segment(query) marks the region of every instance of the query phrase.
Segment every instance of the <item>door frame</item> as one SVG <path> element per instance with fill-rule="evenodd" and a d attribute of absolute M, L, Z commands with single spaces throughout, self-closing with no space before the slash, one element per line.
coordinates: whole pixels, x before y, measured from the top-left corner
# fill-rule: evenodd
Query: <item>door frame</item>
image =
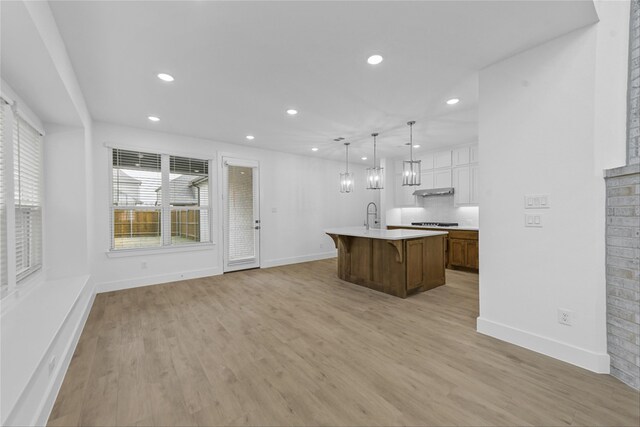
<path fill-rule="evenodd" d="M 225 201 L 227 180 L 225 170 L 227 162 L 231 162 L 236 166 L 241 166 L 255 168 L 254 181 L 254 197 L 258 199 L 254 201 L 254 217 L 261 219 L 261 211 L 262 189 L 260 185 L 260 161 L 230 153 L 218 153 L 218 181 L 219 185 L 218 210 L 220 214 L 219 229 L 220 242 L 222 243 L 219 258 L 221 265 L 221 269 L 223 273 L 241 270 L 261 267 L 262 257 L 262 235 L 261 231 L 262 225 L 260 222 L 260 228 L 257 233 L 258 240 L 256 244 L 256 262 L 249 267 L 245 267 L 241 264 L 238 264 L 237 268 L 228 268 L 227 261 L 227 240 L 225 232 L 226 218 Z"/>

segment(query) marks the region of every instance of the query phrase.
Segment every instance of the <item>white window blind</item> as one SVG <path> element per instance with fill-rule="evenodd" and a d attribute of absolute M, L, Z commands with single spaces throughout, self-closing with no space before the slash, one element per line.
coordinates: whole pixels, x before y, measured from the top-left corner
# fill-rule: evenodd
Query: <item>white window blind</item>
<path fill-rule="evenodd" d="M 4 151 L 7 144 L 6 141 L 7 134 L 5 131 L 5 104 L 0 100 L 0 289 L 4 289 L 8 286 L 7 265 L 7 245 L 6 212 L 4 174 L 4 160 L 5 158 Z"/>
<path fill-rule="evenodd" d="M 38 131 L 17 115 L 14 121 L 14 150 L 13 154 L 14 170 L 15 235 L 16 245 L 16 280 L 19 281 L 39 269 L 42 264 L 42 138 Z"/>
<path fill-rule="evenodd" d="M 210 211 L 208 194 L 209 190 L 209 173 L 207 160 L 170 156 L 170 188 L 171 244 L 188 244 L 198 242 L 206 242 L 210 241 L 209 232 L 209 225 Z"/>
<path fill-rule="evenodd" d="M 113 196 L 112 217 L 112 249 L 125 249 L 151 247 L 157 247 L 162 245 L 161 223 L 161 188 L 162 184 L 161 161 L 161 156 L 157 154 L 117 149 L 112 149 L 113 175 L 112 192 Z"/>
<path fill-rule="evenodd" d="M 111 224 L 112 250 L 156 247 L 210 242 L 209 167 L 208 160 L 195 159 L 119 149 L 112 149 L 113 178 L 112 183 L 112 219 Z M 169 192 L 163 191 L 163 177 L 168 184 Z M 169 197 L 164 201 L 163 193 Z"/>

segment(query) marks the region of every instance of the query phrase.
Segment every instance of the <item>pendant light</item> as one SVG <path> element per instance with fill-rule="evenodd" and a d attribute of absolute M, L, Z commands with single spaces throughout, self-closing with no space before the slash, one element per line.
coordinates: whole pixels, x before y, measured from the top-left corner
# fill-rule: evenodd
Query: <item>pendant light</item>
<path fill-rule="evenodd" d="M 354 184 L 353 174 L 349 172 L 349 148 L 350 142 L 346 142 L 344 143 L 346 154 L 346 169 L 345 173 L 340 173 L 340 193 L 349 193 L 353 191 L 353 182 Z M 339 138 L 334 141 L 339 141 L 344 138 Z"/>
<path fill-rule="evenodd" d="M 413 160 L 413 149 L 412 132 L 412 128 L 416 121 L 410 121 L 406 123 L 410 128 L 410 140 L 409 144 L 410 148 L 410 160 L 406 161 L 403 161 L 403 179 L 402 186 L 417 186 L 421 185 L 421 160 Z"/>
<path fill-rule="evenodd" d="M 377 167 L 376 153 L 377 147 L 376 137 L 378 136 L 378 133 L 372 133 L 371 135 L 374 140 L 373 148 L 374 146 L 373 155 L 373 167 L 367 169 L 367 189 L 384 189 L 384 168 L 380 167 Z"/>

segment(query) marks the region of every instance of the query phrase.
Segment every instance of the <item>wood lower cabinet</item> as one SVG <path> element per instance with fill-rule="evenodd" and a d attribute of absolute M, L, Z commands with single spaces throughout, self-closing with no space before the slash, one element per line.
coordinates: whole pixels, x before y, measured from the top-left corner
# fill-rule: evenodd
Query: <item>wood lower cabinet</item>
<path fill-rule="evenodd" d="M 478 240 L 468 240 L 449 238 L 449 261 L 448 263 L 450 267 L 463 267 L 477 270 L 479 266 L 478 251 Z"/>
<path fill-rule="evenodd" d="M 446 247 L 445 256 L 447 268 L 468 270 L 477 272 L 479 269 L 479 235 L 478 231 L 468 230 L 445 230 L 438 228 L 420 227 L 420 229 L 430 230 L 447 231 L 449 233 L 446 239 Z M 388 229 L 414 229 L 417 227 L 388 226 Z"/>
<path fill-rule="evenodd" d="M 338 250 L 338 277 L 343 280 L 378 291 L 403 298 L 413 293 L 425 291 L 445 284 L 445 266 L 446 262 L 445 249 L 446 236 L 444 234 L 419 238 L 411 238 L 399 240 L 391 240 L 343 235 L 328 233 L 334 241 Z"/>
<path fill-rule="evenodd" d="M 476 239 L 476 241 L 467 241 L 467 267 L 477 270 L 479 269 L 479 243 Z"/>

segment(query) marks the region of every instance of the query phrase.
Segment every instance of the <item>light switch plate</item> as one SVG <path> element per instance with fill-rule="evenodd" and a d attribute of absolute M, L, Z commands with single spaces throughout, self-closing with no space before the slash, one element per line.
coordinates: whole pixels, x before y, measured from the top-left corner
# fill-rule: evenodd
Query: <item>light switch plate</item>
<path fill-rule="evenodd" d="M 547 209 L 551 207 L 550 194 L 528 194 L 524 196 L 524 205 L 525 209 Z"/>
<path fill-rule="evenodd" d="M 542 228 L 543 226 L 543 218 L 542 214 L 525 214 L 525 227 L 531 227 Z"/>

